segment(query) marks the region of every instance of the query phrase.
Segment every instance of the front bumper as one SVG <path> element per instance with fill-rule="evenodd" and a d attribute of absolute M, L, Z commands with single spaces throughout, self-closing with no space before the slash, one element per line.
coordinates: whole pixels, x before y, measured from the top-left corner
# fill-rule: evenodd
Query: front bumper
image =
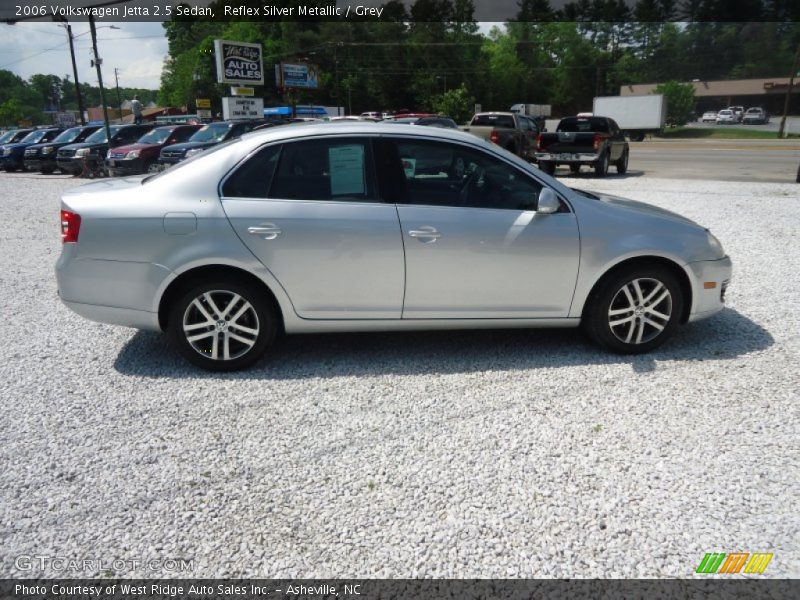
<path fill-rule="evenodd" d="M 58 157 L 56 160 L 57 168 L 63 172 L 75 174 L 81 173 L 83 165 L 81 158 L 73 157 Z"/>
<path fill-rule="evenodd" d="M 171 166 L 179 163 L 185 159 L 185 157 L 159 157 L 158 162 L 159 163 L 167 166 Z"/>
<path fill-rule="evenodd" d="M 55 158 L 45 158 L 39 156 L 25 159 L 25 166 L 34 171 L 40 171 L 43 169 L 54 169 L 58 168 Z"/>
<path fill-rule="evenodd" d="M 537 161 L 542 161 L 557 164 L 591 164 L 596 163 L 598 159 L 598 155 L 594 153 L 536 153 L 535 157 Z"/>
<path fill-rule="evenodd" d="M 687 264 L 693 276 L 692 286 L 693 290 L 692 307 L 688 321 L 695 321 L 709 317 L 721 311 L 724 307 L 726 292 L 732 276 L 732 261 L 726 256 L 719 260 L 694 262 Z"/>
<path fill-rule="evenodd" d="M 111 177 L 141 174 L 147 173 L 148 161 L 140 157 L 134 159 L 114 158 L 105 160 L 105 165 Z"/>

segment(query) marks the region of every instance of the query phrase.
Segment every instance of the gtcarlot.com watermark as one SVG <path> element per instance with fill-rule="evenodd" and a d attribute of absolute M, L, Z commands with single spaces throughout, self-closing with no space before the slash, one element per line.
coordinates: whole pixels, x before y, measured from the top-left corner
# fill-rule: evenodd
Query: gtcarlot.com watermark
<path fill-rule="evenodd" d="M 34 571 L 53 572 L 62 574 L 81 573 L 126 572 L 194 572 L 194 559 L 173 558 L 157 559 L 123 558 L 110 559 L 104 558 L 84 558 L 80 559 L 57 556 L 35 555 L 21 555 L 16 557 L 14 562 L 16 569 L 27 572 Z"/>

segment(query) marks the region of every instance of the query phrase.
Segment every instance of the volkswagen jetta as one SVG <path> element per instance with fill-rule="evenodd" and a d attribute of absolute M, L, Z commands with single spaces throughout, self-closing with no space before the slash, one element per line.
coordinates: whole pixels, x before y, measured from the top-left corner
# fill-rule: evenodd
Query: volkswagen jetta
<path fill-rule="evenodd" d="M 717 239 L 706 229 L 679 215 L 639 202 L 573 190 L 497 146 L 460 131 L 357 122 L 344 122 L 275 128 L 251 133 L 203 152 L 158 175 L 92 183 L 69 191 L 61 198 L 62 250 L 56 269 L 60 299 L 76 313 L 96 321 L 166 332 L 181 354 L 198 367 L 232 371 L 253 364 L 281 333 L 422 329 L 582 326 L 595 342 L 620 353 L 642 353 L 662 345 L 682 323 L 710 316 L 722 309 L 732 265 Z"/>

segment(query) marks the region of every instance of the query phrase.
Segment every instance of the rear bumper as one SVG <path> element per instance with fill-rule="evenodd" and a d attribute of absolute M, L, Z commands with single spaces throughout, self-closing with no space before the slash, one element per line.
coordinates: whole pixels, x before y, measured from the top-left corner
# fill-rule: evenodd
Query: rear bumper
<path fill-rule="evenodd" d="M 598 158 L 598 155 L 593 153 L 537 153 L 535 155 L 536 160 L 557 164 L 589 164 L 597 162 Z"/>
<path fill-rule="evenodd" d="M 692 281 L 693 294 L 692 308 L 689 317 L 688 322 L 700 320 L 711 316 L 721 311 L 725 305 L 725 295 L 732 276 L 732 261 L 726 256 L 722 259 L 711 261 L 700 261 L 687 264 L 694 276 Z"/>
<path fill-rule="evenodd" d="M 61 298 L 64 305 L 72 311 L 83 317 L 96 322 L 124 326 L 153 331 L 161 331 L 157 313 L 142 311 L 133 309 L 113 307 L 67 301 Z"/>

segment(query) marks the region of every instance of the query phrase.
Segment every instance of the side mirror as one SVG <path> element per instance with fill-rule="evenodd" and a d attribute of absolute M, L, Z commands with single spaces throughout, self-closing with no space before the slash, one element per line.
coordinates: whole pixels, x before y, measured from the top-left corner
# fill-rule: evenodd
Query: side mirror
<path fill-rule="evenodd" d="M 554 191 L 548 187 L 543 187 L 539 194 L 537 209 L 536 213 L 551 214 L 557 212 L 560 208 L 560 202 Z"/>

